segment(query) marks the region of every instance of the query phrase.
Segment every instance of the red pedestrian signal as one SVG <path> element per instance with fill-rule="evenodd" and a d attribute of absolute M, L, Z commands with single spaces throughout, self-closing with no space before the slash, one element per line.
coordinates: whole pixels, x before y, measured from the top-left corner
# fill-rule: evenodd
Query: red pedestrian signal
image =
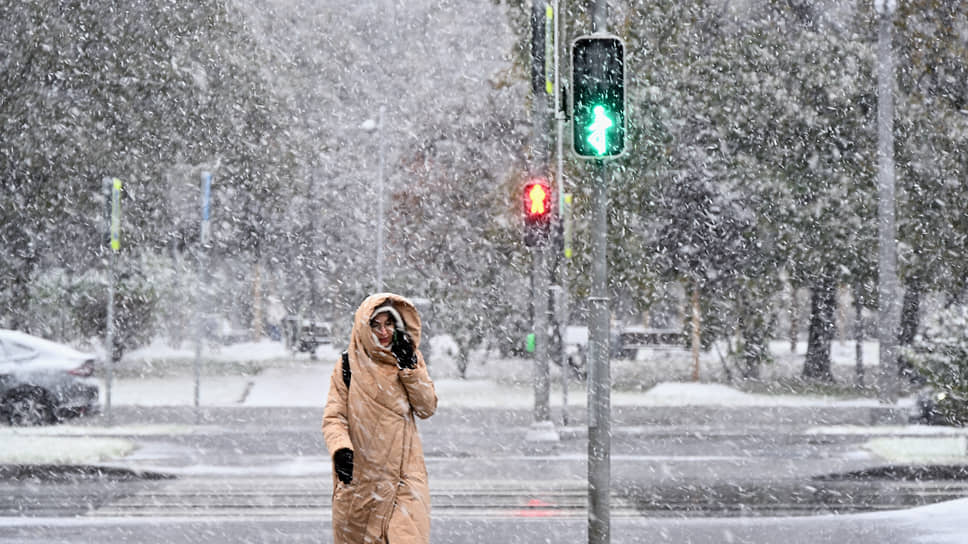
<path fill-rule="evenodd" d="M 547 181 L 543 179 L 536 179 L 526 184 L 523 196 L 523 207 L 525 223 L 525 241 L 527 245 L 532 246 L 547 239 L 550 232 L 551 208 L 551 190 Z"/>
<path fill-rule="evenodd" d="M 538 182 L 534 182 L 528 185 L 525 191 L 525 213 L 529 220 L 533 221 L 545 218 L 550 213 L 550 191 L 548 185 L 543 181 Z"/>

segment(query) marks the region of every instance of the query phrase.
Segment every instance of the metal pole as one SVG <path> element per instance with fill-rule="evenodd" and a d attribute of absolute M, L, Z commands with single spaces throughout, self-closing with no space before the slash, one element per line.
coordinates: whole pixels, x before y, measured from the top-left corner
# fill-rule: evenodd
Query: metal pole
<path fill-rule="evenodd" d="M 863 341 L 863 329 L 862 314 L 861 287 L 859 281 L 855 287 L 854 299 L 855 313 L 854 327 L 855 349 L 855 358 L 856 384 L 859 388 L 864 386 L 864 376 L 863 353 L 862 343 Z"/>
<path fill-rule="evenodd" d="M 535 401 L 534 406 L 534 424 L 543 430 L 547 427 L 546 422 L 550 422 L 550 378 L 547 333 L 548 324 L 547 317 L 547 268 L 545 260 L 546 250 L 543 243 L 534 247 L 533 258 L 533 275 L 535 279 L 535 290 L 536 304 L 534 324 L 535 330 L 535 365 L 534 388 Z"/>
<path fill-rule="evenodd" d="M 310 326 L 314 329 L 312 333 L 315 343 L 315 338 L 316 316 L 318 299 L 317 272 L 316 268 L 317 264 L 320 260 L 317 253 L 316 216 L 316 211 L 311 203 L 315 197 L 316 193 L 316 184 L 318 167 L 313 166 L 311 173 L 307 202 L 309 202 L 310 232 L 310 237 L 311 257 L 309 265 L 310 297 Z M 314 344 L 310 350 L 310 359 L 314 361 L 317 360 L 316 347 Z"/>
<path fill-rule="evenodd" d="M 208 243 L 209 231 L 209 220 L 210 198 L 212 175 L 207 171 L 201 173 L 201 212 L 200 235 L 198 247 L 197 262 L 198 266 L 197 289 L 195 300 L 196 331 L 195 354 L 193 365 L 194 383 L 193 399 L 196 422 L 200 422 L 200 372 L 204 322 L 201 309 L 205 306 L 202 305 L 205 266 L 204 261 L 205 248 Z"/>
<path fill-rule="evenodd" d="M 588 478 L 589 489 L 588 534 L 590 544 L 604 544 L 610 542 L 610 382 L 610 368 L 608 352 L 609 314 L 609 300 L 607 296 L 607 200 L 606 169 L 603 162 L 598 162 L 593 188 L 592 259 L 592 295 L 589 299 L 590 307 L 590 324 L 588 380 Z"/>
<path fill-rule="evenodd" d="M 895 175 L 893 129 L 894 106 L 893 101 L 893 88 L 894 82 L 891 33 L 895 0 L 874 0 L 879 16 L 878 49 L 878 228 L 879 253 L 878 282 L 879 396 L 882 401 L 893 402 L 898 394 L 897 344 L 900 325 L 900 308 L 898 292 L 896 227 L 895 222 Z"/>
<path fill-rule="evenodd" d="M 564 254 L 564 237 L 563 228 L 566 192 L 564 174 L 563 146 L 565 114 L 562 102 L 562 91 L 560 79 L 560 43 L 562 42 L 560 16 L 560 0 L 554 0 L 553 9 L 554 19 L 554 88 L 556 131 L 556 179 L 558 194 L 558 212 L 556 216 L 558 224 L 555 232 L 561 242 L 555 249 L 558 253 L 556 261 L 559 265 L 558 280 L 560 286 L 559 315 L 558 324 L 559 328 L 560 348 L 559 356 L 561 369 L 562 405 L 561 411 L 562 425 L 568 425 L 568 382 L 569 368 L 567 354 L 566 336 L 568 316 L 567 267 L 567 258 Z"/>
<path fill-rule="evenodd" d="M 105 393 L 105 415 L 108 426 L 113 424 L 112 401 L 112 392 L 115 362 L 113 349 L 115 332 L 114 327 L 114 307 L 115 275 L 117 253 L 120 248 L 120 183 L 115 178 L 106 178 L 102 179 L 108 223 L 108 249 L 109 255 L 108 278 L 108 294 L 107 317 L 105 341 L 107 370 Z"/>
<path fill-rule="evenodd" d="M 384 142 L 385 138 L 384 116 L 385 118 L 385 106 L 380 106 L 379 111 L 379 119 L 377 129 L 379 132 L 379 146 L 378 201 L 377 236 L 377 273 L 376 292 L 382 292 L 384 283 L 384 190 L 385 148 Z"/>
<path fill-rule="evenodd" d="M 593 8 L 593 32 L 607 32 L 607 22 L 608 8 L 606 0 L 595 0 Z"/>
<path fill-rule="evenodd" d="M 113 357 L 114 353 L 113 345 L 115 332 L 114 329 L 114 302 L 116 254 L 112 249 L 109 256 L 108 288 L 107 327 L 106 335 L 107 365 L 107 373 L 105 393 L 105 414 L 108 426 L 113 425 L 112 408 L 112 387 L 115 362 Z"/>
<path fill-rule="evenodd" d="M 195 312 L 196 320 L 196 326 L 195 349 L 193 367 L 194 388 L 193 395 L 193 400 L 196 422 L 200 421 L 200 375 L 201 357 L 203 337 L 202 330 L 204 326 L 204 320 L 202 316 L 202 275 L 204 268 L 203 261 L 203 249 L 199 243 L 197 256 L 198 274 L 196 281 Z"/>
<path fill-rule="evenodd" d="M 550 376 L 547 322 L 548 294 L 548 273 L 546 262 L 547 242 L 541 239 L 533 248 L 533 266 L 532 275 L 535 287 L 533 291 L 534 303 L 535 364 L 534 369 L 534 421 L 525 439 L 531 441 L 556 441 L 560 438 L 550 419 Z M 531 58 L 532 62 L 532 151 L 531 174 L 534 178 L 546 176 L 548 156 L 547 148 L 548 110 L 545 86 L 545 2 L 541 0 L 532 0 L 531 24 L 532 28 Z"/>
<path fill-rule="evenodd" d="M 568 363 L 566 337 L 567 325 L 567 299 L 564 263 L 560 261 L 559 281 L 560 285 L 553 287 L 554 298 L 557 302 L 555 306 L 557 311 L 557 321 L 559 329 L 559 343 L 557 347 L 559 351 L 558 355 L 561 367 L 560 383 L 562 391 L 561 420 L 562 426 L 567 426 L 569 422 L 568 410 L 569 382 L 570 367 Z"/>
<path fill-rule="evenodd" d="M 539 242 L 533 249 L 533 266 L 532 273 L 534 308 L 535 361 L 534 372 L 534 403 L 533 422 L 526 436 L 528 442 L 557 442 L 560 438 L 550 418 L 550 377 L 548 340 L 547 327 L 548 329 L 547 315 L 548 273 L 545 257 L 547 250 L 547 243 Z"/>
<path fill-rule="evenodd" d="M 692 335 L 692 350 L 693 366 L 692 381 L 699 382 L 699 358 L 701 339 L 701 315 L 699 301 L 699 287 L 698 280 L 693 280 L 691 302 L 691 309 L 692 321 L 691 325 Z"/>
<path fill-rule="evenodd" d="M 590 323 L 588 389 L 588 483 L 589 487 L 588 532 L 588 544 L 608 544 L 610 540 L 610 372 L 608 352 L 609 317 L 609 300 L 607 294 L 607 172 L 604 162 L 598 161 L 593 188 L 592 258 L 592 279 L 590 305 Z M 607 32 L 607 1 L 596 0 L 593 13 L 593 32 Z"/>

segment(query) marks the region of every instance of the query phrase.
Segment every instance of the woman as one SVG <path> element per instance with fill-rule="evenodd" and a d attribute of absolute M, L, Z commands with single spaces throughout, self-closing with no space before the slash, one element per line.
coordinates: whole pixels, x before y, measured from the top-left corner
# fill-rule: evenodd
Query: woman
<path fill-rule="evenodd" d="M 414 416 L 428 419 L 437 407 L 436 393 L 419 348 L 421 322 L 416 309 L 410 301 L 398 295 L 383 293 L 369 296 L 356 311 L 347 355 L 348 367 L 345 372 L 342 364 L 337 364 L 333 372 L 322 424 L 325 441 L 334 462 L 333 528 L 335 544 L 384 544 L 429 543 L 430 521 L 430 501 L 427 474 Z"/>

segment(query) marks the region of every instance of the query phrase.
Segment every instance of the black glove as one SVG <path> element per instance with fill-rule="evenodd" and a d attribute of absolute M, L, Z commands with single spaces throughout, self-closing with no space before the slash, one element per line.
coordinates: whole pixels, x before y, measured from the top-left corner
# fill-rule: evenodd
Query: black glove
<path fill-rule="evenodd" d="M 352 482 L 353 474 L 353 451 L 347 448 L 343 448 L 337 451 L 336 451 L 333 457 L 335 469 L 335 473 L 341 482 L 348 484 Z"/>
<path fill-rule="evenodd" d="M 401 369 L 412 369 L 416 367 L 417 363 L 417 359 L 412 340 L 408 334 L 402 330 L 396 329 L 394 333 L 391 347 L 391 351 L 397 361 L 398 365 Z"/>

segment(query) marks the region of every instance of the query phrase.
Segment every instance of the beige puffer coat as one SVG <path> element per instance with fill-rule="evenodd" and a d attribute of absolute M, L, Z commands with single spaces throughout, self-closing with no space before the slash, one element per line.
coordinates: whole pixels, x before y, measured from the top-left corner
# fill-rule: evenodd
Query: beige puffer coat
<path fill-rule="evenodd" d="M 406 299 L 395 294 L 383 293 L 367 297 L 355 313 L 348 354 L 352 378 L 348 389 L 343 381 L 341 362 L 337 362 L 333 372 L 322 424 L 323 433 L 330 456 L 344 447 L 354 451 L 353 477 L 351 484 L 343 484 L 334 474 L 333 516 L 334 544 L 388 544 L 429 543 L 430 527 L 430 499 L 426 467 L 414 417 L 427 418 L 435 412 L 438 400 L 419 347 L 421 324 L 416 308 Z M 399 369 L 391 352 L 379 345 L 369 325 L 374 309 L 390 302 L 402 317 L 416 349 L 418 363 L 415 369 Z"/>

